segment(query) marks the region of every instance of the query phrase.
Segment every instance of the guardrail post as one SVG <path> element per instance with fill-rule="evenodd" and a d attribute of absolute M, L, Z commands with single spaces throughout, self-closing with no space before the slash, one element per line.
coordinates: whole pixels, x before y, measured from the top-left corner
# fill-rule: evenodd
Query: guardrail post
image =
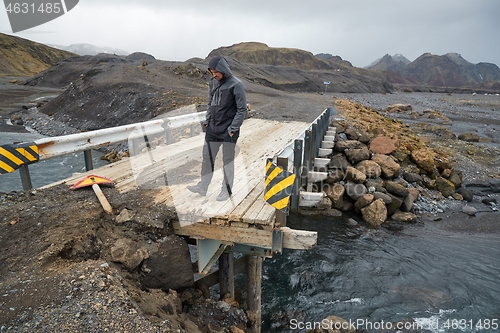
<path fill-rule="evenodd" d="M 33 188 L 31 179 L 28 167 L 27 165 L 21 165 L 19 168 L 20 178 L 21 176 L 22 185 L 24 190 L 27 191 L 31 190 Z"/>
<path fill-rule="evenodd" d="M 279 223 L 281 227 L 286 227 L 286 218 L 287 214 L 279 210 L 277 210 L 276 213 L 276 222 L 278 222 Z M 277 165 L 285 170 L 288 170 L 288 158 L 278 157 L 277 158 Z"/>
<path fill-rule="evenodd" d="M 84 156 L 86 172 L 87 171 L 93 170 L 92 151 L 90 150 L 86 150 L 85 152 L 84 150 Z"/>
<path fill-rule="evenodd" d="M 166 144 L 169 145 L 172 143 L 172 131 L 170 127 L 167 127 L 166 130 Z"/>
<path fill-rule="evenodd" d="M 301 186 L 302 170 L 301 166 L 302 166 L 303 142 L 302 140 L 294 140 L 294 160 L 293 171 L 296 176 L 294 184 L 291 199 L 291 209 L 299 209 L 300 190 Z"/>
<path fill-rule="evenodd" d="M 303 159 L 301 173 L 301 184 L 306 188 L 308 188 L 308 174 L 310 166 L 310 161 L 309 157 L 311 153 L 312 139 L 312 131 L 310 130 L 306 130 L 305 132 L 304 139 L 304 143 L 303 152 L 304 150 Z"/>
<path fill-rule="evenodd" d="M 309 157 L 308 166 L 309 170 L 312 170 L 314 158 L 318 155 L 319 147 L 317 144 L 317 137 L 319 136 L 318 129 L 318 125 L 316 124 L 312 124 L 311 147 L 310 145 L 310 147 L 311 151 Z"/>

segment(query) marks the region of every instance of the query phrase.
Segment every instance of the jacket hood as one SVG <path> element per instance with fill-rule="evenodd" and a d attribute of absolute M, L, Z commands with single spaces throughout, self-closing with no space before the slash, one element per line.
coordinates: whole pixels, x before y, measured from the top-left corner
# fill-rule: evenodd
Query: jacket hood
<path fill-rule="evenodd" d="M 232 76 L 232 72 L 231 72 L 229 64 L 225 58 L 220 56 L 215 56 L 210 60 L 208 70 L 213 69 L 221 73 L 223 73 L 225 78 Z"/>

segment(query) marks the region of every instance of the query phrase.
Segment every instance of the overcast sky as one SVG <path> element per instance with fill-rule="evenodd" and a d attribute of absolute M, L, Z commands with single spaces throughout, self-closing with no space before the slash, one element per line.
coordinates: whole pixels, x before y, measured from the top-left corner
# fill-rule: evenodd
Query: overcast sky
<path fill-rule="evenodd" d="M 262 42 L 272 47 L 285 47 L 302 49 L 314 53 L 329 53 L 337 55 L 359 67 L 363 67 L 386 54 L 394 55 L 399 52 L 412 61 L 426 52 L 439 55 L 451 52 L 459 53 L 471 63 L 488 62 L 500 65 L 500 0 L 494 0 L 273 0 L 216 0 L 80 0 L 75 8 L 55 20 L 14 35 L 47 44 L 69 45 L 79 43 L 85 43 L 122 49 L 131 52 L 139 51 L 148 53 L 162 60 L 184 61 L 193 57 L 205 58 L 212 49 L 248 41 Z M 0 8 L 0 32 L 12 35 L 12 31 L 4 8 Z"/>

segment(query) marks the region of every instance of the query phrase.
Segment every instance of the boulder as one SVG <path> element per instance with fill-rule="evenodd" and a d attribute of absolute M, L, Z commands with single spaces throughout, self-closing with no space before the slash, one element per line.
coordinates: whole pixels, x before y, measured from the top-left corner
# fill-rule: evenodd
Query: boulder
<path fill-rule="evenodd" d="M 126 238 L 122 238 L 117 240 L 111 248 L 111 261 L 116 262 L 123 264 L 129 271 L 133 271 L 143 260 L 149 257 L 149 253 L 147 249 L 138 243 Z"/>
<path fill-rule="evenodd" d="M 393 140 L 389 137 L 385 136 L 378 136 L 371 141 L 369 146 L 369 150 L 377 154 L 383 154 L 388 155 L 395 151 L 396 147 Z"/>
<path fill-rule="evenodd" d="M 392 201 L 392 197 L 387 194 L 380 192 L 377 191 L 373 193 L 374 199 L 374 200 L 381 199 L 383 200 L 386 205 L 391 203 Z"/>
<path fill-rule="evenodd" d="M 374 197 L 373 194 L 364 194 L 355 202 L 354 207 L 355 211 L 359 213 L 361 209 L 365 207 L 374 201 Z"/>
<path fill-rule="evenodd" d="M 344 132 L 348 140 L 358 140 L 360 136 L 360 134 L 355 128 L 351 127 L 346 129 L 345 130 Z"/>
<path fill-rule="evenodd" d="M 421 182 L 422 180 L 422 176 L 416 173 L 411 173 L 405 172 L 403 175 L 403 177 L 406 181 L 410 183 L 417 182 Z"/>
<path fill-rule="evenodd" d="M 445 178 L 449 178 L 451 176 L 452 170 L 450 169 L 445 169 L 441 172 L 441 176 Z"/>
<path fill-rule="evenodd" d="M 444 197 L 448 197 L 452 195 L 455 191 L 455 187 L 453 183 L 446 179 L 442 177 L 437 177 L 436 182 L 436 187 L 438 191 L 442 193 Z"/>
<path fill-rule="evenodd" d="M 459 135 L 458 138 L 459 139 L 463 141 L 470 142 L 479 142 L 480 138 L 477 134 L 471 133 L 463 133 Z"/>
<path fill-rule="evenodd" d="M 420 193 L 418 188 L 408 188 L 409 195 L 410 194 L 412 194 L 415 199 L 415 200 L 419 198 Z"/>
<path fill-rule="evenodd" d="M 365 182 L 365 184 L 367 188 L 374 187 L 376 191 L 384 193 L 387 193 L 387 191 L 384 186 L 385 186 L 385 184 L 384 180 L 383 180 L 379 178 L 375 179 L 370 179 Z"/>
<path fill-rule="evenodd" d="M 348 168 L 346 167 L 352 166 L 348 161 L 345 155 L 343 154 L 338 154 L 331 157 L 331 159 L 329 164 L 329 168 L 332 169 L 338 169 L 344 171 Z"/>
<path fill-rule="evenodd" d="M 387 217 L 387 208 L 382 199 L 377 199 L 367 206 L 361 209 L 362 216 L 364 221 L 370 224 L 371 226 L 376 227 L 380 226 L 384 222 L 386 221 Z"/>
<path fill-rule="evenodd" d="M 464 188 L 461 188 L 457 190 L 457 194 L 458 193 L 463 196 L 463 200 L 470 202 L 473 200 L 473 195 L 472 191 L 469 190 Z"/>
<path fill-rule="evenodd" d="M 339 152 L 343 152 L 347 149 L 359 149 L 365 147 L 366 147 L 366 145 L 356 140 L 346 140 L 344 141 L 338 141 L 336 142 L 334 147 L 334 151 Z"/>
<path fill-rule="evenodd" d="M 325 197 L 323 197 L 322 201 L 318 204 L 316 208 L 319 210 L 324 210 L 332 208 L 332 200 L 327 196 Z"/>
<path fill-rule="evenodd" d="M 371 160 L 365 160 L 360 162 L 354 167 L 358 170 L 364 173 L 367 178 L 376 178 L 380 177 L 382 171 L 380 166 L 375 162 Z"/>
<path fill-rule="evenodd" d="M 328 171 L 328 176 L 326 180 L 324 181 L 328 184 L 333 184 L 338 182 L 344 179 L 344 174 L 342 170 L 340 169 L 336 169 Z"/>
<path fill-rule="evenodd" d="M 404 212 L 398 211 L 393 214 L 392 213 L 391 219 L 395 221 L 402 222 L 406 222 L 413 223 L 417 221 L 417 215 L 414 214 L 409 212 Z"/>
<path fill-rule="evenodd" d="M 477 209 L 473 207 L 465 205 L 466 206 L 462 207 L 462 212 L 470 216 L 475 216 L 476 212 L 477 214 Z"/>
<path fill-rule="evenodd" d="M 348 167 L 345 174 L 346 180 L 348 180 L 352 181 L 356 183 L 362 183 L 366 180 L 366 176 L 364 173 L 353 167 Z"/>
<path fill-rule="evenodd" d="M 410 193 L 408 193 L 408 194 L 403 201 L 402 206 L 401 204 L 400 210 L 404 212 L 410 212 L 410 211 L 413 206 L 414 200 L 415 202 L 415 197 Z"/>
<path fill-rule="evenodd" d="M 401 166 L 390 157 L 386 155 L 380 154 L 374 154 L 376 155 L 372 157 L 372 160 L 378 164 L 381 168 L 382 172 L 382 176 L 386 178 L 395 178 L 399 176 L 401 170 Z"/>
<path fill-rule="evenodd" d="M 397 211 L 401 206 L 403 202 L 403 200 L 391 194 L 387 194 L 391 197 L 391 202 L 387 204 L 387 209 L 388 215 L 391 215 Z"/>
<path fill-rule="evenodd" d="M 364 160 L 367 160 L 371 158 L 371 154 L 367 147 L 365 146 L 361 148 L 347 149 L 344 153 L 351 164 L 355 164 L 360 162 Z"/>
<path fill-rule="evenodd" d="M 391 181 L 387 181 L 385 185 L 386 190 L 390 193 L 402 198 L 405 198 L 408 194 L 408 189 L 402 185 Z"/>
<path fill-rule="evenodd" d="M 343 207 L 343 198 L 345 191 L 345 187 L 340 184 L 337 183 L 332 186 L 325 187 L 325 192 L 327 196 L 331 199 L 332 204 L 331 206 L 336 209 L 342 209 Z"/>
<path fill-rule="evenodd" d="M 194 278 L 191 260 L 188 246 L 185 240 L 175 235 L 173 236 L 165 237 L 159 244 L 157 251 L 151 254 L 150 257 L 143 262 L 142 269 L 144 275 L 141 279 L 142 286 L 146 288 L 160 289 L 167 291 L 170 289 L 180 289 L 193 286 Z"/>
<path fill-rule="evenodd" d="M 462 184 L 463 181 L 462 174 L 460 171 L 454 170 L 451 174 L 448 179 L 450 181 L 454 184 L 456 189 L 460 188 Z"/>
<path fill-rule="evenodd" d="M 351 182 L 347 182 L 344 186 L 346 193 L 349 197 L 355 201 L 359 199 L 359 197 L 360 197 L 368 192 L 367 188 L 362 184 L 356 184 Z"/>
<path fill-rule="evenodd" d="M 420 149 L 412 151 L 410 156 L 412 160 L 418 167 L 426 172 L 431 176 L 434 172 L 435 166 L 434 157 L 434 153 L 428 149 L 422 148 L 424 149 Z"/>

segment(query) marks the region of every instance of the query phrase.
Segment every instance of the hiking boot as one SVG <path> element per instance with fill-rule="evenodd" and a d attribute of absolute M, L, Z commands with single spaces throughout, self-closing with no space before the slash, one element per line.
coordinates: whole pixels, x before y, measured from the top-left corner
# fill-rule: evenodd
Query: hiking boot
<path fill-rule="evenodd" d="M 230 198 L 230 194 L 226 191 L 221 191 L 217 197 L 216 200 L 219 201 L 224 201 Z"/>
<path fill-rule="evenodd" d="M 206 193 L 207 191 L 197 185 L 193 186 L 187 186 L 186 188 L 190 191 L 194 193 L 196 193 L 200 195 L 201 196 L 206 196 Z"/>

